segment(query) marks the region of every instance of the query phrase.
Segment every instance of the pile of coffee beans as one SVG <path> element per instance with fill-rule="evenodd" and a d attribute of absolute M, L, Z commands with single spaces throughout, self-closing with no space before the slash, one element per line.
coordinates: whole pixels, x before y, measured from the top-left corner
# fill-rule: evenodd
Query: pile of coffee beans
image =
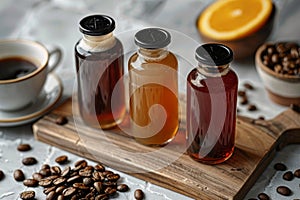
<path fill-rule="evenodd" d="M 300 76 L 300 48 L 298 44 L 293 42 L 277 42 L 279 43 L 269 44 L 265 44 L 265 49 L 262 53 L 261 58 L 264 65 L 265 65 L 274 71 L 279 74 L 284 74 L 291 75 Z"/>
<path fill-rule="evenodd" d="M 286 181 L 291 181 L 295 178 L 293 177 L 300 178 L 300 169 L 295 170 L 294 172 L 290 171 L 286 171 L 288 170 L 287 166 L 283 163 L 276 163 L 274 164 L 274 168 L 276 171 L 280 171 L 285 172 L 282 177 L 283 180 Z M 289 196 L 293 194 L 293 193 L 289 187 L 283 185 L 279 185 L 276 189 L 276 192 L 281 195 L 285 196 Z M 260 200 L 269 200 L 271 199 L 268 194 L 264 193 L 261 193 L 256 197 Z M 247 200 L 256 200 L 255 198 L 251 198 Z"/>
<path fill-rule="evenodd" d="M 120 175 L 111 171 L 106 169 L 105 166 L 99 163 L 94 166 L 88 165 L 87 160 L 80 160 L 75 163 L 73 167 L 69 166 L 65 166 L 64 169 L 57 165 L 51 166 L 47 164 L 42 165 L 39 171 L 33 173 L 31 178 L 27 178 L 21 169 L 14 170 L 13 177 L 17 182 L 23 182 L 23 185 L 30 188 L 39 187 L 45 188 L 43 190 L 46 200 L 78 200 L 76 199 L 87 200 L 93 199 L 96 200 L 106 200 L 114 197 L 119 192 L 126 192 L 131 189 L 126 184 L 118 183 Z M 32 190 L 28 190 L 20 193 L 19 195 L 22 200 L 35 200 L 36 192 Z M 23 165 L 34 165 L 39 162 L 33 157 L 27 157 L 22 160 Z M 56 157 L 55 162 L 61 165 L 66 165 L 69 161 L 66 155 Z M 140 200 L 144 199 L 144 194 L 142 190 L 138 189 L 133 194 L 136 200 Z M 27 151 L 31 150 L 31 146 L 28 144 L 20 144 L 17 148 L 18 151 Z M 4 179 L 4 173 L 0 169 L 0 180 Z"/>
<path fill-rule="evenodd" d="M 244 89 L 240 89 L 238 92 L 238 96 L 240 101 L 238 102 L 242 105 L 247 105 L 247 110 L 250 111 L 256 111 L 257 109 L 256 105 L 252 103 L 250 103 L 247 93 L 247 91 L 250 91 L 255 89 L 251 83 L 247 82 L 243 84 Z"/>

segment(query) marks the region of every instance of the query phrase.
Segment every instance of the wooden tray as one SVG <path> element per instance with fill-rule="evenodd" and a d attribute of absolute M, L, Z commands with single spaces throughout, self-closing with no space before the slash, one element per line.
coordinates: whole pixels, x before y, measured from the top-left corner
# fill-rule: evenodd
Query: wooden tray
<path fill-rule="evenodd" d="M 229 160 L 222 164 L 212 166 L 201 164 L 192 160 L 188 155 L 177 152 L 176 146 L 183 143 L 185 135 L 184 130 L 180 130 L 170 148 L 163 151 L 158 151 L 155 156 L 143 157 L 131 155 L 121 157 L 124 152 L 150 152 L 154 149 L 152 148 L 137 144 L 132 138 L 126 136 L 119 130 L 112 130 L 104 132 L 105 136 L 99 134 L 99 130 L 73 123 L 75 115 L 72 114 L 72 100 L 68 100 L 62 105 L 35 123 L 33 127 L 34 133 L 36 139 L 46 143 L 79 155 L 92 160 L 103 163 L 115 169 L 123 170 L 151 171 L 146 173 L 129 173 L 131 175 L 196 199 L 242 199 L 265 168 L 272 159 L 277 149 L 281 148 L 287 144 L 300 142 L 300 119 L 299 108 L 295 109 L 288 109 L 270 121 L 256 120 L 239 116 L 237 122 L 236 148 L 233 155 Z M 62 126 L 55 124 L 55 120 L 61 115 L 66 116 L 70 122 Z M 152 170 L 157 166 L 167 165 L 171 158 L 176 160 L 160 170 Z M 111 148 L 111 142 L 119 148 Z"/>

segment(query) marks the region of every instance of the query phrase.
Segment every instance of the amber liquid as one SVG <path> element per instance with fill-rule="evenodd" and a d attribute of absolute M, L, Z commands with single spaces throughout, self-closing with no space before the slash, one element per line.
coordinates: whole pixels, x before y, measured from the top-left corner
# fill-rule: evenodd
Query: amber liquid
<path fill-rule="evenodd" d="M 136 141 L 145 145 L 154 146 L 161 146 L 166 144 L 174 138 L 178 129 L 178 78 L 177 71 L 178 65 L 176 57 L 170 52 L 166 57 L 161 60 L 155 61 L 146 61 L 144 60 L 139 62 L 140 59 L 136 53 L 129 59 L 129 72 L 130 106 L 130 115 L 133 123 L 143 128 L 139 129 L 132 125 L 132 131 L 139 135 L 135 136 Z M 157 109 L 152 107 L 159 105 L 164 109 L 163 113 Z M 155 120 L 151 121 L 150 115 Z M 152 123 L 152 127 L 148 125 Z"/>
<path fill-rule="evenodd" d="M 124 84 L 121 83 L 115 96 L 111 96 L 115 88 L 117 83 L 124 74 L 123 62 L 123 48 L 120 41 L 116 39 L 116 44 L 111 49 L 99 52 L 90 52 L 83 49 L 77 44 L 75 47 L 76 66 L 78 83 L 78 100 L 80 113 L 82 118 L 85 123 L 93 127 L 100 127 L 103 129 L 112 128 L 121 122 L 126 110 L 125 103 Z"/>
<path fill-rule="evenodd" d="M 234 148 L 236 121 L 236 109 L 238 80 L 236 74 L 230 70 L 227 74 L 220 77 L 205 77 L 199 74 L 198 70 L 194 69 L 188 76 L 187 81 L 187 125 L 188 143 L 190 145 L 187 151 L 192 158 L 198 161 L 209 164 L 215 164 L 220 163 L 228 159 L 232 155 Z"/>

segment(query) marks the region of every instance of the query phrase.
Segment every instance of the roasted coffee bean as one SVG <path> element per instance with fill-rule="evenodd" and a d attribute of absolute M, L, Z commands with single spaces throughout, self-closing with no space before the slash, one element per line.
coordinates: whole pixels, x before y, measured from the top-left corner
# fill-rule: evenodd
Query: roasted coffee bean
<path fill-rule="evenodd" d="M 136 191 L 135 189 L 134 195 L 135 199 L 138 200 L 142 200 L 144 198 L 144 194 L 142 190 L 141 189 L 137 189 Z"/>
<path fill-rule="evenodd" d="M 101 195 L 97 195 L 95 198 L 95 200 L 107 200 L 110 198 L 106 195 L 108 194 L 99 194 Z"/>
<path fill-rule="evenodd" d="M 124 184 L 121 184 L 117 186 L 117 190 L 121 192 L 127 192 L 129 189 L 128 185 Z"/>
<path fill-rule="evenodd" d="M 32 176 L 32 178 L 38 181 L 42 180 L 43 179 L 43 175 L 40 175 L 42 174 L 35 172 L 37 173 L 33 173 Z"/>
<path fill-rule="evenodd" d="M 50 169 L 52 175 L 60 175 L 61 174 L 61 170 L 59 166 L 52 166 Z"/>
<path fill-rule="evenodd" d="M 114 188 L 108 187 L 104 190 L 105 194 L 106 194 L 110 196 L 112 196 L 116 194 L 117 190 Z"/>
<path fill-rule="evenodd" d="M 109 187 L 116 188 L 117 187 L 117 183 L 116 182 L 108 181 L 104 181 L 103 184 L 104 187 Z"/>
<path fill-rule="evenodd" d="M 68 157 L 65 155 L 63 155 L 58 157 L 55 159 L 55 163 L 56 162 L 59 164 L 66 164 L 68 161 Z"/>
<path fill-rule="evenodd" d="M 90 188 L 83 183 L 75 183 L 74 182 L 73 187 L 81 190 L 89 190 Z"/>
<path fill-rule="evenodd" d="M 20 198 L 23 200 L 33 200 L 35 197 L 35 192 L 33 191 L 25 191 L 21 193 L 20 194 Z"/>
<path fill-rule="evenodd" d="M 111 174 L 115 174 L 111 171 L 107 170 L 103 172 L 102 171 L 102 175 L 106 177 Z"/>
<path fill-rule="evenodd" d="M 274 165 L 274 169 L 278 171 L 283 171 L 287 170 L 287 168 L 285 164 L 281 163 L 277 163 Z"/>
<path fill-rule="evenodd" d="M 261 193 L 258 195 L 258 199 L 261 200 L 269 200 L 270 198 L 267 194 L 263 193 Z"/>
<path fill-rule="evenodd" d="M 80 160 L 78 161 L 74 164 L 75 168 L 72 170 L 76 171 L 80 171 L 78 170 L 85 168 L 87 166 L 87 162 L 84 160 Z"/>
<path fill-rule="evenodd" d="M 105 167 L 103 165 L 99 164 L 97 164 L 94 168 L 96 171 L 103 172 L 105 171 Z"/>
<path fill-rule="evenodd" d="M 298 178 L 300 178 L 300 169 L 298 169 L 294 171 L 294 176 Z"/>
<path fill-rule="evenodd" d="M 82 169 L 79 171 L 79 175 L 83 177 L 91 177 L 92 176 L 93 170 L 88 169 L 84 168 L 85 169 Z"/>
<path fill-rule="evenodd" d="M 240 104 L 243 105 L 249 104 L 248 103 L 248 98 L 245 96 L 243 96 L 240 101 Z"/>
<path fill-rule="evenodd" d="M 76 192 L 76 188 L 72 187 L 67 187 L 69 188 L 64 189 L 62 194 L 63 194 L 64 197 L 69 197 L 73 196 Z"/>
<path fill-rule="evenodd" d="M 69 175 L 71 171 L 71 167 L 69 166 L 67 167 L 61 172 L 61 176 L 65 177 Z"/>
<path fill-rule="evenodd" d="M 103 181 L 105 178 L 105 176 L 100 172 L 97 171 L 92 173 L 94 174 L 92 175 L 95 180 L 98 181 Z"/>
<path fill-rule="evenodd" d="M 52 180 L 52 181 L 60 176 L 56 175 L 50 175 L 52 176 L 45 177 L 45 179 Z"/>
<path fill-rule="evenodd" d="M 22 170 L 20 169 L 18 169 L 14 171 L 13 176 L 16 181 L 24 181 L 25 180 L 25 176 Z"/>
<path fill-rule="evenodd" d="M 23 159 L 22 162 L 24 165 L 33 165 L 37 163 L 37 160 L 33 157 L 27 157 Z"/>
<path fill-rule="evenodd" d="M 288 171 L 283 174 L 283 179 L 289 181 L 291 181 L 294 177 L 293 173 L 291 172 L 293 171 Z"/>
<path fill-rule="evenodd" d="M 276 191 L 280 194 L 284 196 L 290 196 L 292 192 L 291 191 L 288 187 L 284 186 L 281 186 L 277 187 Z"/>
<path fill-rule="evenodd" d="M 66 178 L 62 177 L 58 177 L 57 179 L 53 180 L 53 184 L 56 186 L 62 185 L 66 182 Z"/>
<path fill-rule="evenodd" d="M 43 193 L 47 195 L 48 194 L 51 192 L 56 190 L 56 186 L 52 186 L 52 187 L 45 188 L 43 191 Z"/>
<path fill-rule="evenodd" d="M 55 123 L 59 125 L 64 125 L 68 123 L 68 119 L 64 116 L 58 116 L 60 117 L 56 118 Z"/>
<path fill-rule="evenodd" d="M 5 176 L 3 171 L 1 169 L 0 171 L 0 180 L 4 179 Z"/>
<path fill-rule="evenodd" d="M 274 54 L 271 56 L 271 60 L 273 64 L 276 64 L 280 62 L 280 59 L 278 54 Z"/>
<path fill-rule="evenodd" d="M 111 174 L 107 175 L 107 180 L 112 181 L 117 181 L 120 177 L 120 175 L 118 174 Z"/>
<path fill-rule="evenodd" d="M 70 183 L 78 182 L 83 178 L 81 176 L 77 175 L 72 177 L 71 177 L 67 179 L 67 182 Z"/>
<path fill-rule="evenodd" d="M 242 90 L 239 90 L 238 92 L 238 96 L 242 97 L 246 96 L 246 91 Z"/>
<path fill-rule="evenodd" d="M 38 182 L 39 185 L 43 187 L 47 187 L 51 185 L 53 181 L 53 180 L 46 178 L 43 179 Z"/>
<path fill-rule="evenodd" d="M 244 83 L 244 87 L 249 90 L 253 90 L 254 88 L 252 84 L 248 83 Z"/>
<path fill-rule="evenodd" d="M 42 169 L 50 169 L 50 165 L 46 164 L 43 164 L 41 168 Z"/>
<path fill-rule="evenodd" d="M 94 182 L 93 186 L 94 184 L 94 187 L 98 193 L 101 193 L 103 190 L 103 186 L 102 182 Z"/>
<path fill-rule="evenodd" d="M 249 104 L 248 109 L 247 107 L 248 111 L 256 111 L 257 109 L 257 107 L 253 104 Z"/>
<path fill-rule="evenodd" d="M 28 187 L 36 187 L 40 184 L 39 183 L 37 180 L 33 179 L 26 179 L 23 181 L 23 185 L 27 186 Z"/>
<path fill-rule="evenodd" d="M 53 200 L 57 199 L 57 197 L 56 199 L 57 195 L 55 191 L 52 191 L 48 193 L 46 197 L 46 200 Z"/>
<path fill-rule="evenodd" d="M 84 183 L 87 187 L 88 186 L 93 184 L 93 179 L 89 177 L 87 177 L 83 179 L 83 185 Z"/>
<path fill-rule="evenodd" d="M 31 150 L 31 148 L 30 144 L 19 144 L 17 148 L 18 151 L 22 151 L 22 152 Z"/>
<path fill-rule="evenodd" d="M 63 195 L 59 195 L 57 198 L 57 200 L 64 200 L 65 199 Z"/>
<path fill-rule="evenodd" d="M 66 190 L 66 186 L 62 185 L 64 186 L 61 186 L 57 187 L 55 191 L 56 191 L 57 194 L 61 194 L 64 190 L 65 188 Z"/>
<path fill-rule="evenodd" d="M 50 169 L 41 169 L 39 172 L 42 176 L 46 177 L 51 175 L 51 173 Z"/>

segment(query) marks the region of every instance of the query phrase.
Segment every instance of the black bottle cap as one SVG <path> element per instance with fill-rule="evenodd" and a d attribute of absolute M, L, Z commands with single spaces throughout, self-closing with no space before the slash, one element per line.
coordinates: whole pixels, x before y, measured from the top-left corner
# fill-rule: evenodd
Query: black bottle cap
<path fill-rule="evenodd" d="M 158 28 L 147 28 L 142 30 L 141 30 L 135 34 L 135 44 L 139 46 L 140 47 L 147 49 L 154 49 L 163 48 L 167 46 L 171 41 L 171 37 L 170 33 L 165 30 Z"/>
<path fill-rule="evenodd" d="M 208 43 L 200 46 L 196 49 L 195 57 L 197 61 L 203 64 L 209 65 L 212 66 L 218 66 L 225 65 L 229 63 L 233 60 L 233 51 L 228 47 L 222 44 L 212 43 Z"/>
<path fill-rule="evenodd" d="M 96 36 L 106 35 L 107 34 L 112 32 L 115 28 L 115 22 L 111 17 L 104 15 L 89 15 L 91 16 L 84 17 L 79 23 L 79 28 L 81 32 L 87 35 Z"/>

